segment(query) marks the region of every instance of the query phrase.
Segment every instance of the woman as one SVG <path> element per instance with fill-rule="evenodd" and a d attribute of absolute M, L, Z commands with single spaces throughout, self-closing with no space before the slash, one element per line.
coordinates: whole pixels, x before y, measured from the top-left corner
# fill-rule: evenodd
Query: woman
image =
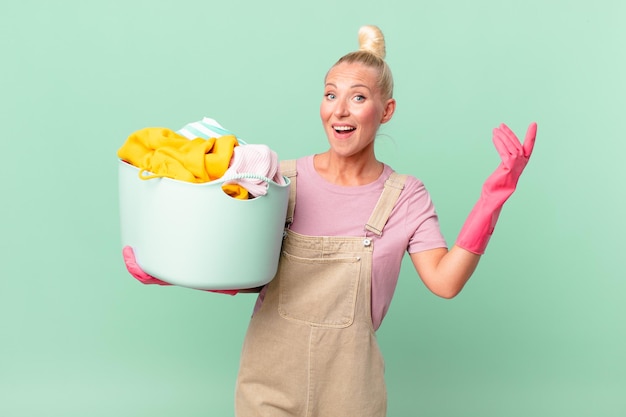
<path fill-rule="evenodd" d="M 236 394 L 237 416 L 382 416 L 386 415 L 386 393 L 383 360 L 377 345 L 375 334 L 383 319 L 393 296 L 403 255 L 407 250 L 419 276 L 432 293 L 450 299 L 460 292 L 475 269 L 492 233 L 502 205 L 512 193 L 532 151 L 536 133 L 536 124 L 530 124 L 523 146 L 512 131 L 504 125 L 493 130 L 494 143 L 503 161 L 484 184 L 481 196 L 466 221 L 453 247 L 449 250 L 440 232 L 436 213 L 424 185 L 414 177 L 396 174 L 390 167 L 375 158 L 374 141 L 380 125 L 391 120 L 396 107 L 391 73 L 385 61 L 385 40 L 377 27 L 367 26 L 359 30 L 360 50 L 344 56 L 327 72 L 320 114 L 329 143 L 328 151 L 283 163 L 283 174 L 290 177 L 296 192 L 289 205 L 288 224 L 277 275 L 260 293 L 243 347 Z M 126 261 L 130 271 L 137 277 L 141 276 L 131 255 Z"/>

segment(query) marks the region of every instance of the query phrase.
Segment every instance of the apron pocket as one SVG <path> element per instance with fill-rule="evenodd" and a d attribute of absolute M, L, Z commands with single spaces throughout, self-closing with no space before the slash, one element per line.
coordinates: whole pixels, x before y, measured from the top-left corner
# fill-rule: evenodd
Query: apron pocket
<path fill-rule="evenodd" d="M 317 258 L 302 258 L 283 252 L 279 268 L 279 297 L 278 310 L 280 315 L 287 319 L 302 322 L 311 325 L 325 327 L 341 328 L 350 326 L 354 319 L 355 309 L 361 262 L 359 257 Z"/>

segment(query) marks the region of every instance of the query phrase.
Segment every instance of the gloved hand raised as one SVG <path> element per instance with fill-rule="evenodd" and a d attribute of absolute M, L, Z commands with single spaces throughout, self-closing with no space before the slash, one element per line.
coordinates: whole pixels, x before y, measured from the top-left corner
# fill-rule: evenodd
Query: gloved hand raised
<path fill-rule="evenodd" d="M 137 264 L 133 249 L 129 246 L 125 246 L 122 252 L 123 258 L 127 269 L 130 274 L 139 281 L 144 284 L 172 285 L 168 283 L 152 276 L 143 271 L 139 265 Z M 207 290 L 207 291 L 233 295 L 237 294 L 239 290 Z"/>
<path fill-rule="evenodd" d="M 536 122 L 529 125 L 523 145 L 507 125 L 503 124 L 493 130 L 493 141 L 502 161 L 496 170 L 491 174 L 483 185 L 480 197 L 465 222 L 457 238 L 456 245 L 462 248 L 479 255 L 483 254 L 497 222 L 502 206 L 515 190 L 518 180 L 532 153 L 535 141 L 537 128 Z"/>

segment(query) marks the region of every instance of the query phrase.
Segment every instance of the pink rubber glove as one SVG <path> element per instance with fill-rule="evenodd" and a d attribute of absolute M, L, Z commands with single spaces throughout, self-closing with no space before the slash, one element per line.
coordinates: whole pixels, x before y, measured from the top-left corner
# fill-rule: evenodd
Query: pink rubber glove
<path fill-rule="evenodd" d="M 515 190 L 519 177 L 527 164 L 532 152 L 535 142 L 537 127 L 536 122 L 529 125 L 523 145 L 507 125 L 503 124 L 493 130 L 493 142 L 502 160 L 501 164 L 488 178 L 484 184 L 480 197 L 465 222 L 457 238 L 456 245 L 473 253 L 481 255 L 485 252 L 486 247 L 493 232 L 503 205 Z"/>
<path fill-rule="evenodd" d="M 122 252 L 125 264 L 128 271 L 131 275 L 139 281 L 144 284 L 172 285 L 168 283 L 152 276 L 143 271 L 139 265 L 137 264 L 133 249 L 129 246 L 125 246 Z M 240 291 L 236 290 L 208 290 L 206 291 L 232 295 L 235 295 Z"/>

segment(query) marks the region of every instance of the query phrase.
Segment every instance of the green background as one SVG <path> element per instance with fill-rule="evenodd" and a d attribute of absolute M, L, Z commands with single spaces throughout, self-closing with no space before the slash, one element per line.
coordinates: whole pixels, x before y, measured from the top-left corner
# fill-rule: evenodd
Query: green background
<path fill-rule="evenodd" d="M 231 416 L 239 350 L 254 301 L 254 295 L 225 296 L 184 289 L 140 285 L 126 273 L 120 254 L 116 152 L 130 132 L 148 126 L 177 127 L 209 115 L 250 142 L 269 144 L 284 160 L 327 149 L 318 114 L 324 73 L 340 55 L 356 48 L 358 26 L 377 23 L 386 34 L 388 57 L 396 82 L 397 113 L 378 138 L 378 156 L 399 171 L 421 177 L 432 194 L 447 241 L 452 244 L 485 179 L 499 162 L 491 141 L 491 128 L 506 121 L 521 137 L 532 120 L 540 125 L 535 151 L 516 192 L 505 207 L 485 257 L 464 291 L 452 301 L 430 295 L 407 262 L 389 313 L 378 335 L 386 359 L 390 416 L 468 417 L 561 416 L 626 416 L 626 284 L 623 258 L 626 82 L 626 4 L 622 1 L 493 0 L 422 2 L 405 0 L 293 1 L 107 0 L 3 2 L 0 13 L 1 228 L 0 279 L 0 416 Z"/>

